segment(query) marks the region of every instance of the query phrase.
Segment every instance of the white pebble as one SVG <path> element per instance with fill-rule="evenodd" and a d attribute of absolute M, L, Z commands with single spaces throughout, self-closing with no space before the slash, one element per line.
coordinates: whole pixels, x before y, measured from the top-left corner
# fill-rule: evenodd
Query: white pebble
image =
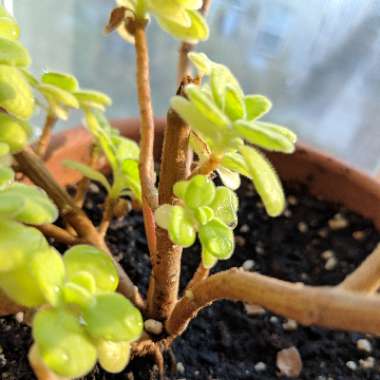
<path fill-rule="evenodd" d="M 162 333 L 163 329 L 163 324 L 159 321 L 151 319 L 149 319 L 144 322 L 144 324 L 145 330 L 150 333 L 155 335 L 159 335 Z"/>
<path fill-rule="evenodd" d="M 327 250 L 325 251 L 321 254 L 321 257 L 326 260 L 328 260 L 336 255 L 334 253 L 332 250 Z"/>
<path fill-rule="evenodd" d="M 329 226 L 331 230 L 340 230 L 346 228 L 349 224 L 347 220 L 340 214 L 336 214 L 333 218 L 328 221 Z"/>
<path fill-rule="evenodd" d="M 363 240 L 366 236 L 366 233 L 363 231 L 357 230 L 359 231 L 354 231 L 352 235 L 355 240 L 359 241 Z"/>
<path fill-rule="evenodd" d="M 293 331 L 297 329 L 298 327 L 298 326 L 297 322 L 291 319 L 290 319 L 283 323 L 282 326 L 285 331 Z"/>
<path fill-rule="evenodd" d="M 264 248 L 261 246 L 256 246 L 255 249 L 256 253 L 259 254 L 263 254 L 264 252 Z"/>
<path fill-rule="evenodd" d="M 178 362 L 176 366 L 177 372 L 181 374 L 184 374 L 185 372 L 185 368 L 182 362 Z"/>
<path fill-rule="evenodd" d="M 334 269 L 336 266 L 338 262 L 336 258 L 334 257 L 330 257 L 332 258 L 329 258 L 325 264 L 325 269 L 329 271 Z"/>
<path fill-rule="evenodd" d="M 357 342 L 357 349 L 361 351 L 364 351 L 369 353 L 372 352 L 372 346 L 369 340 L 365 339 L 359 339 Z"/>
<path fill-rule="evenodd" d="M 271 316 L 269 321 L 273 324 L 277 324 L 279 323 L 279 319 L 275 316 Z"/>
<path fill-rule="evenodd" d="M 348 361 L 347 363 L 346 361 L 346 366 L 353 371 L 355 371 L 357 368 L 357 364 L 353 361 Z"/>
<path fill-rule="evenodd" d="M 292 216 L 292 212 L 288 209 L 287 208 L 284 212 L 284 216 L 287 218 L 291 218 Z"/>
<path fill-rule="evenodd" d="M 326 238 L 328 235 L 328 230 L 325 228 L 323 228 L 318 231 L 318 235 L 322 238 Z"/>
<path fill-rule="evenodd" d="M 15 314 L 15 319 L 20 323 L 22 323 L 24 320 L 24 314 L 23 312 L 19 312 Z"/>
<path fill-rule="evenodd" d="M 240 232 L 245 233 L 249 232 L 250 231 L 250 227 L 246 224 L 245 224 L 241 226 L 240 231 Z"/>
<path fill-rule="evenodd" d="M 245 312 L 246 310 L 247 315 L 252 316 L 262 315 L 266 313 L 265 309 L 262 307 L 258 305 L 256 305 L 244 304 Z"/>
<path fill-rule="evenodd" d="M 255 261 L 253 260 L 246 260 L 243 264 L 242 266 L 245 271 L 249 271 L 254 268 L 255 264 Z"/>
<path fill-rule="evenodd" d="M 265 371 L 267 369 L 267 365 L 263 362 L 259 362 L 257 363 L 256 363 L 254 367 L 255 371 L 260 372 Z"/>
<path fill-rule="evenodd" d="M 309 229 L 307 224 L 304 222 L 299 222 L 297 227 L 300 232 L 302 233 L 306 233 L 308 230 Z"/>
<path fill-rule="evenodd" d="M 375 360 L 374 357 L 370 356 L 365 359 L 361 359 L 359 360 L 360 366 L 361 368 L 368 369 L 373 368 L 375 364 Z"/>
<path fill-rule="evenodd" d="M 287 200 L 290 205 L 294 206 L 298 204 L 298 199 L 294 196 L 291 195 L 287 197 Z"/>

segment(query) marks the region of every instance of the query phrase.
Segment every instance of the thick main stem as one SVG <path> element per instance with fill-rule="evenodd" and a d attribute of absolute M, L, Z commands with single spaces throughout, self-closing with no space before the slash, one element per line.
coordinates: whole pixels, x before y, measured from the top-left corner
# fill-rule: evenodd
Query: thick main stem
<path fill-rule="evenodd" d="M 37 143 L 35 150 L 36 154 L 41 158 L 44 159 L 51 138 L 52 132 L 54 126 L 57 121 L 57 118 L 49 113 L 47 115 L 41 135 Z"/>
<path fill-rule="evenodd" d="M 93 245 L 106 252 L 113 260 L 118 271 L 120 282 L 118 290 L 128 298 L 140 308 L 144 307 L 144 302 L 136 287 L 120 265 L 113 257 L 104 240 L 95 227 L 83 211 L 75 205 L 74 201 L 62 187 L 58 185 L 47 169 L 42 161 L 33 152 L 25 150 L 14 155 L 19 165 L 20 170 L 31 179 L 33 183 L 45 190 L 49 196 L 57 206 L 60 211 L 61 215 L 76 231 L 79 239 Z"/>
<path fill-rule="evenodd" d="M 166 319 L 169 315 L 177 301 L 181 269 L 181 262 L 182 248 L 173 244 L 170 239 L 166 230 L 157 228 L 157 248 L 155 260 L 153 262 L 153 270 L 149 289 L 148 310 L 151 316 L 160 319 Z M 189 153 L 189 138 L 190 130 L 188 125 L 170 108 L 167 117 L 167 125 L 165 130 L 163 147 L 161 161 L 159 191 L 159 204 L 174 204 L 177 200 L 173 193 L 173 187 L 175 183 L 186 178 L 188 175 L 190 166 Z"/>
<path fill-rule="evenodd" d="M 275 313 L 297 321 L 304 325 L 318 325 L 324 327 L 376 334 L 380 334 L 380 296 L 365 296 L 333 287 L 312 287 L 301 284 L 286 282 L 255 273 L 249 273 L 236 268 L 228 270 L 214 275 L 196 285 L 178 302 L 166 324 L 166 329 L 171 336 L 178 336 L 185 330 L 189 322 L 196 316 L 199 311 L 216 300 L 225 299 L 259 305 Z"/>

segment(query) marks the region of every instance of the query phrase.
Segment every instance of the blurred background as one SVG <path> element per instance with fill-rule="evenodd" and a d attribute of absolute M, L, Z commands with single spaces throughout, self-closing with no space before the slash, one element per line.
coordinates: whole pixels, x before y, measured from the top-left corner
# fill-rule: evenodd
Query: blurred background
<path fill-rule="evenodd" d="M 380 172 L 380 0 L 214 0 L 209 16 L 211 35 L 210 41 L 198 45 L 198 50 L 206 52 L 212 59 L 228 65 L 239 79 L 247 92 L 264 94 L 274 102 L 274 108 L 266 119 L 292 127 L 304 141 L 329 152 L 371 173 Z M 79 79 L 81 86 L 99 89 L 109 94 L 114 102 L 108 113 L 109 118 L 138 116 L 134 77 L 134 47 L 126 45 L 116 34 L 104 37 L 102 31 L 114 2 L 110 0 L 2 0 L 8 9 L 12 9 L 22 28 L 22 40 L 30 50 L 33 58 L 32 71 L 38 75 L 45 69 L 71 72 Z M 154 21 L 149 29 L 154 105 L 156 115 L 165 115 L 169 100 L 176 90 L 175 77 L 178 43 L 159 30 Z M 58 128 L 69 128 L 79 123 L 79 116 L 75 115 L 70 121 Z"/>

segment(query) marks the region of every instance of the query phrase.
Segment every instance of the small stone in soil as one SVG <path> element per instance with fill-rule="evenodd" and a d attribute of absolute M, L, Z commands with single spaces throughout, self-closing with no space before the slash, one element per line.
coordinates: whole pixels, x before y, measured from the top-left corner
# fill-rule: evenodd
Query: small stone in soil
<path fill-rule="evenodd" d="M 336 266 L 338 262 L 336 258 L 334 257 L 330 257 L 332 258 L 329 258 L 325 264 L 325 269 L 329 271 L 333 270 Z"/>
<path fill-rule="evenodd" d="M 322 252 L 321 256 L 324 260 L 328 260 L 336 255 L 334 253 L 332 250 L 327 250 L 323 252 Z"/>
<path fill-rule="evenodd" d="M 250 228 L 248 224 L 243 224 L 240 228 L 239 232 L 240 231 L 242 233 L 246 233 L 250 231 Z"/>
<path fill-rule="evenodd" d="M 162 333 L 163 329 L 163 324 L 159 321 L 151 319 L 149 319 L 144 322 L 144 326 L 147 332 L 148 332 L 155 335 L 159 335 Z"/>
<path fill-rule="evenodd" d="M 347 363 L 346 361 L 346 366 L 353 371 L 355 371 L 357 368 L 357 364 L 353 361 L 348 361 Z"/>
<path fill-rule="evenodd" d="M 297 348 L 293 346 L 282 350 L 277 353 L 276 364 L 280 371 L 282 375 L 289 377 L 298 377 L 302 370 L 303 365 L 301 357 Z"/>
<path fill-rule="evenodd" d="M 322 238 L 326 238 L 327 237 L 329 233 L 328 234 L 328 230 L 327 228 L 323 228 L 318 231 L 318 235 Z"/>
<path fill-rule="evenodd" d="M 290 319 L 288 320 L 282 324 L 283 329 L 286 331 L 293 331 L 297 329 L 298 327 L 298 325 L 296 321 Z"/>
<path fill-rule="evenodd" d="M 298 199 L 294 196 L 291 195 L 287 197 L 287 200 L 289 204 L 290 205 L 294 206 L 298 204 Z"/>
<path fill-rule="evenodd" d="M 258 305 L 256 305 L 244 304 L 245 312 L 246 310 L 247 315 L 251 316 L 255 316 L 262 315 L 266 313 L 266 310 L 262 307 Z"/>
<path fill-rule="evenodd" d="M 271 316 L 269 321 L 273 324 L 277 324 L 279 323 L 279 319 L 275 316 Z"/>
<path fill-rule="evenodd" d="M 246 243 L 246 239 L 243 237 L 239 235 L 236 235 L 235 237 L 235 241 L 236 245 L 240 247 L 244 247 Z"/>
<path fill-rule="evenodd" d="M 177 372 L 180 374 L 184 374 L 185 372 L 185 368 L 182 362 L 178 362 L 176 366 Z"/>
<path fill-rule="evenodd" d="M 255 264 L 255 261 L 253 260 L 246 260 L 243 264 L 242 266 L 245 271 L 249 271 L 254 268 Z"/>
<path fill-rule="evenodd" d="M 374 357 L 370 356 L 365 359 L 360 359 L 359 362 L 361 368 L 365 369 L 369 369 L 373 368 L 375 364 L 375 360 Z"/>
<path fill-rule="evenodd" d="M 266 370 L 267 369 L 267 365 L 263 362 L 260 362 L 256 363 L 254 367 L 255 371 L 260 372 L 262 372 Z"/>
<path fill-rule="evenodd" d="M 368 353 L 372 352 L 372 346 L 370 341 L 366 339 L 359 339 L 357 342 L 357 346 L 358 350 L 368 352 Z"/>
<path fill-rule="evenodd" d="M 297 227 L 299 231 L 299 232 L 304 233 L 305 233 L 309 230 L 308 225 L 304 222 L 299 222 Z"/>
<path fill-rule="evenodd" d="M 348 227 L 349 223 L 347 219 L 343 217 L 340 213 L 338 213 L 331 219 L 328 222 L 330 229 L 334 231 L 343 229 Z"/>
<path fill-rule="evenodd" d="M 353 238 L 358 241 L 362 241 L 366 236 L 366 233 L 364 231 L 360 231 L 360 230 L 358 231 L 354 231 L 352 234 Z"/>

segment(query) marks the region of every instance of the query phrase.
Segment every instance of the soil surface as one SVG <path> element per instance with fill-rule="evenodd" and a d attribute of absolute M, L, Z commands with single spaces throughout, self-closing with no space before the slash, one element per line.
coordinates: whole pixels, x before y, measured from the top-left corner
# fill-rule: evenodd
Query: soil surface
<path fill-rule="evenodd" d="M 299 351 L 303 364 L 303 370 L 297 379 L 318 380 L 380 380 L 380 341 L 370 336 L 323 329 L 315 327 L 303 327 L 267 312 L 257 315 L 250 315 L 243 304 L 222 301 L 214 304 L 203 311 L 192 323 L 184 335 L 175 342 L 171 355 L 166 355 L 168 379 L 199 380 L 216 380 L 285 379 L 276 366 L 276 355 L 280 350 L 294 346 Z M 239 215 L 239 224 L 235 231 L 237 247 L 231 260 L 217 264 L 215 272 L 234 266 L 240 266 L 285 280 L 313 285 L 336 285 L 366 257 L 380 240 L 380 235 L 369 221 L 339 206 L 319 200 L 309 195 L 305 189 L 294 185 L 286 186 L 288 207 L 284 215 L 274 220 L 267 216 L 259 199 L 249 183 L 244 183 L 240 191 L 241 205 Z M 133 210 L 127 217 L 112 223 L 107 236 L 109 245 L 133 280 L 145 291 L 147 286 L 150 267 L 143 230 L 142 216 Z M 29 380 L 34 379 L 27 362 L 27 351 L 31 342 L 30 329 L 18 321 L 23 318 L 20 314 L 15 317 L 0 318 L 0 380 Z M 121 375 L 109 375 L 97 368 L 84 380 L 148 380 L 156 378 L 151 360 L 134 360 Z M 93 183 L 84 208 L 97 224 L 101 216 L 100 207 L 105 194 Z M 183 254 L 183 266 L 182 287 L 189 280 L 199 261 L 199 247 L 194 246 Z M 369 352 L 357 349 L 359 339 L 366 339 Z M 63 253 L 64 247 L 59 247 Z"/>

